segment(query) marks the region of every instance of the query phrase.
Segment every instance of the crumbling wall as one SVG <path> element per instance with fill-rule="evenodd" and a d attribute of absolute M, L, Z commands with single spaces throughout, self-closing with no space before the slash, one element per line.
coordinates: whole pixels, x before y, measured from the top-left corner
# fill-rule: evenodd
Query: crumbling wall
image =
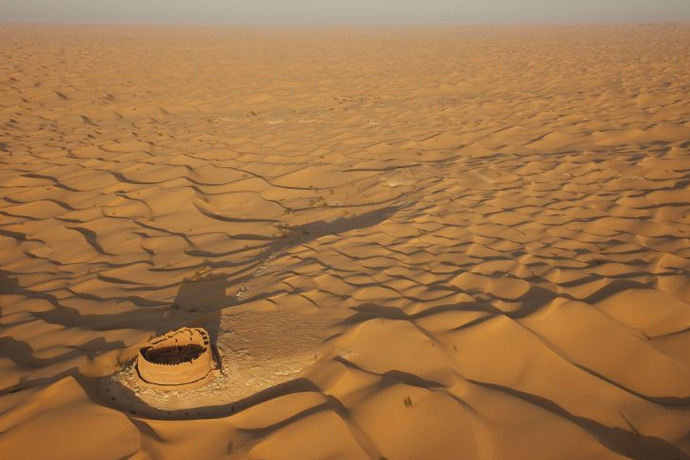
<path fill-rule="evenodd" d="M 213 356 L 208 333 L 203 328 L 189 328 L 185 327 L 151 339 L 145 346 L 140 349 L 137 361 L 137 370 L 141 378 L 148 383 L 163 385 L 177 385 L 195 382 L 207 376 L 213 367 Z"/>

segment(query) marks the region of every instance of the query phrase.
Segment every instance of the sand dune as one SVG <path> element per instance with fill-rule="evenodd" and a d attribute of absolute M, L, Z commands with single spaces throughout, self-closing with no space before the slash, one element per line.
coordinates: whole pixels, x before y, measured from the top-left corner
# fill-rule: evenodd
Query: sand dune
<path fill-rule="evenodd" d="M 690 135 L 690 26 L 661 25 L 613 27 L 299 30 L 34 27 L 1 26 L 0 39 L 0 457 L 23 459 L 483 459 L 690 459 Z M 223 357 L 223 376 L 187 391 L 126 386 L 138 348 L 152 336 L 183 326 L 205 326 Z"/>

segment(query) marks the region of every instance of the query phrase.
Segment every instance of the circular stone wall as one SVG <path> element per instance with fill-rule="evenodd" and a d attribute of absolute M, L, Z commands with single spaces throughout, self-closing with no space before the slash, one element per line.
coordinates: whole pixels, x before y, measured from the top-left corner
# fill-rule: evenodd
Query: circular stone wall
<path fill-rule="evenodd" d="M 141 348 L 137 360 L 137 370 L 141 378 L 148 383 L 163 385 L 177 385 L 195 382 L 207 376 L 213 367 L 213 357 L 208 333 L 203 328 L 183 328 L 154 338 Z"/>

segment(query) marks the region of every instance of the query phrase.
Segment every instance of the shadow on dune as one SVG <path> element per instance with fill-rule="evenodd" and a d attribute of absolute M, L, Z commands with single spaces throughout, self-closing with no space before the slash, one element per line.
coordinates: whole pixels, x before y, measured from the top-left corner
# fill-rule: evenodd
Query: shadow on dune
<path fill-rule="evenodd" d="M 296 246 L 311 242 L 321 237 L 329 235 L 337 235 L 341 233 L 362 229 L 374 226 L 384 221 L 397 212 L 401 208 L 398 206 L 389 206 L 364 213 L 354 217 L 343 217 L 330 221 L 317 221 L 298 226 L 287 226 L 283 227 L 288 233 L 282 238 L 274 240 L 257 258 L 262 259 L 273 254 L 284 251 Z"/>
<path fill-rule="evenodd" d="M 0 295 L 6 295 L 10 294 L 21 293 L 22 289 L 17 279 L 11 277 L 12 273 L 4 270 L 0 269 Z"/>
<path fill-rule="evenodd" d="M 203 327 L 208 331 L 212 341 L 215 345 L 219 333 L 221 313 L 223 309 L 236 303 L 236 298 L 228 294 L 228 281 L 226 276 L 220 275 L 212 275 L 193 279 L 184 279 L 180 285 L 178 292 L 172 305 L 173 310 L 191 313 L 191 317 L 184 319 L 185 325 Z M 161 334 L 166 331 L 157 331 Z"/>
<path fill-rule="evenodd" d="M 303 378 L 298 378 L 264 390 L 242 399 L 225 404 L 174 410 L 162 410 L 145 403 L 129 388 L 119 383 L 115 383 L 118 391 L 123 397 L 112 399 L 107 395 L 101 395 L 96 402 L 130 414 L 158 420 L 177 420 L 200 419 L 223 418 L 242 411 L 248 408 L 279 397 L 295 393 L 314 392 L 320 393 L 320 389 L 310 380 Z"/>
<path fill-rule="evenodd" d="M 593 436 L 605 447 L 623 456 L 637 460 L 686 460 L 690 458 L 687 454 L 672 444 L 662 439 L 651 436 L 646 436 L 640 432 L 621 414 L 626 423 L 631 427 L 631 431 L 615 427 L 606 426 L 594 420 L 572 414 L 555 402 L 539 396 L 496 384 L 469 380 L 474 384 L 496 391 L 502 392 L 537 406 L 557 416 L 565 419 L 575 424 Z"/>
<path fill-rule="evenodd" d="M 305 244 L 327 235 L 332 235 L 377 225 L 398 211 L 399 207 L 388 207 L 368 212 L 352 218 L 339 218 L 329 222 L 319 221 L 293 227 L 284 227 L 287 232 L 282 238 L 275 239 L 259 254 L 249 261 L 254 269 L 239 278 L 232 275 L 212 275 L 187 278 L 181 283 L 173 305 L 173 309 L 194 315 L 185 319 L 185 323 L 181 325 L 206 327 L 215 345 L 217 341 L 220 325 L 221 310 L 241 303 L 236 296 L 229 293 L 230 288 L 248 281 L 253 277 L 260 264 L 280 253 L 300 245 Z M 222 267 L 222 263 L 217 264 L 209 263 L 209 269 Z M 266 296 L 265 295 L 252 296 L 250 300 L 256 300 Z M 169 330 L 170 321 L 163 322 Z M 166 332 L 160 329 L 159 333 Z"/>

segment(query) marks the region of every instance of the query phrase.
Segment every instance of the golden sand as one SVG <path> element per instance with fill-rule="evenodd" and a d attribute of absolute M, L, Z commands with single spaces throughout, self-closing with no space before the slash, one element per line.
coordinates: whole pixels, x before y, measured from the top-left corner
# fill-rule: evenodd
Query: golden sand
<path fill-rule="evenodd" d="M 35 27 L 0 27 L 0 459 L 410 459 L 690 459 L 690 25 L 603 27 L 307 30 Z M 232 394 L 216 380 L 207 390 L 158 396 L 168 401 L 154 408 L 155 395 L 111 392 L 113 379 L 131 370 L 131 361 L 150 337 L 185 326 L 204 326 L 221 353 Z"/>

